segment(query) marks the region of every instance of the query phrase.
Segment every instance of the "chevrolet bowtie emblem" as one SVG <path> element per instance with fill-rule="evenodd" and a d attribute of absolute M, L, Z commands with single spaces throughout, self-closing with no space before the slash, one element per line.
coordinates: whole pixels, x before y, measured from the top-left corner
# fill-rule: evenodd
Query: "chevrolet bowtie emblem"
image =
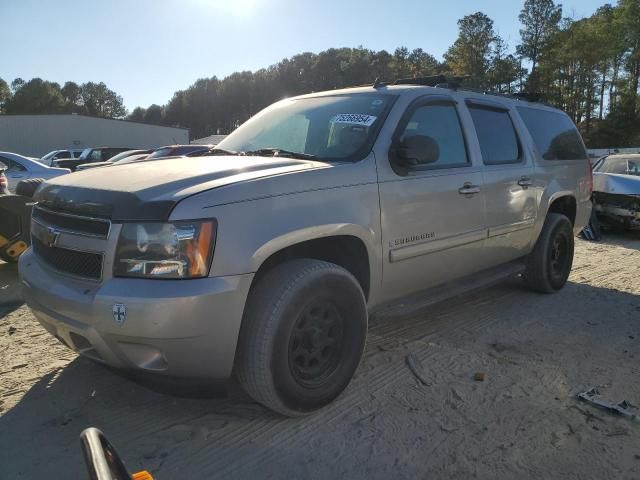
<path fill-rule="evenodd" d="M 49 247 L 53 247 L 55 246 L 57 241 L 60 234 L 60 232 L 54 228 L 52 227 L 48 227 L 45 236 L 44 240 L 46 245 Z"/>

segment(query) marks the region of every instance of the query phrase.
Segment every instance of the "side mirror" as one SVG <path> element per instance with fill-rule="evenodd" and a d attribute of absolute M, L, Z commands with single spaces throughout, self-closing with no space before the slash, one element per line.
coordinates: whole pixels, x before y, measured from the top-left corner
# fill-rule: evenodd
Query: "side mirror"
<path fill-rule="evenodd" d="M 402 141 L 398 143 L 395 149 L 395 160 L 402 165 L 411 166 L 433 163 L 439 159 L 439 147 L 437 142 L 431 137 L 423 135 L 413 135 L 407 137 Z"/>

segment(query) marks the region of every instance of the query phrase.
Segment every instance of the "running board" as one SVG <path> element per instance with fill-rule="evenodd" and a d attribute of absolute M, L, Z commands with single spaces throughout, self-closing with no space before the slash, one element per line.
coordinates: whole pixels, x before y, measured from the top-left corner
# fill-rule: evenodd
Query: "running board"
<path fill-rule="evenodd" d="M 414 315 L 431 306 L 461 295 L 493 286 L 521 273 L 526 269 L 522 260 L 512 262 L 476 273 L 457 281 L 448 283 L 419 292 L 385 305 L 371 313 L 371 316 L 380 319 L 403 317 Z"/>

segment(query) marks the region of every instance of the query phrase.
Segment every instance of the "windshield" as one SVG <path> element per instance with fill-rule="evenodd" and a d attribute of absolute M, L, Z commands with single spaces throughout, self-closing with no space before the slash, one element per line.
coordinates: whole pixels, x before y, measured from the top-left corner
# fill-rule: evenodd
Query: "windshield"
<path fill-rule="evenodd" d="M 315 97 L 282 101 L 264 110 L 249 120 L 218 144 L 216 148 L 236 152 L 250 152 L 273 149 L 311 155 L 323 160 L 358 160 L 367 155 L 373 144 L 376 135 L 395 97 L 387 94 L 347 94 L 343 95 Z"/>
<path fill-rule="evenodd" d="M 58 151 L 57 149 L 46 154 L 45 156 L 41 157 L 41 160 L 44 161 L 51 159 Z"/>
<path fill-rule="evenodd" d="M 640 176 L 640 158 L 612 157 L 608 157 L 595 166 L 594 170 L 603 173 L 624 174 L 629 175 Z"/>
<path fill-rule="evenodd" d="M 90 148 L 86 148 L 88 149 L 83 150 L 79 158 L 79 159 L 84 160 L 87 158 L 92 151 L 92 149 Z"/>

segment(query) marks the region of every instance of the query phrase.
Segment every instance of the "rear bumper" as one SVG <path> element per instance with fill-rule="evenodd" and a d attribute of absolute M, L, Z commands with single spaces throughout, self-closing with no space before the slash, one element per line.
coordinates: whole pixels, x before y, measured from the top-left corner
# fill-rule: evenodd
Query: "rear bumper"
<path fill-rule="evenodd" d="M 51 333 L 77 352 L 114 367 L 142 370 L 174 377 L 211 379 L 226 379 L 231 375 L 243 309 L 254 274 L 189 280 L 155 280 L 112 278 L 100 284 L 66 277 L 41 264 L 30 248 L 20 259 L 19 270 L 25 300 L 40 323 Z"/>

